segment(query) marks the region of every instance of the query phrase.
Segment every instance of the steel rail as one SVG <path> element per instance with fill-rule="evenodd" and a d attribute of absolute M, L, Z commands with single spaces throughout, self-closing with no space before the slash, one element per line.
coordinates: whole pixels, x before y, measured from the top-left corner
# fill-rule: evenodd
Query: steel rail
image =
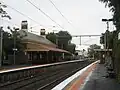
<path fill-rule="evenodd" d="M 43 89 L 48 87 L 52 84 L 56 83 L 56 82 L 61 80 L 62 79 L 63 79 L 68 76 L 70 76 L 82 68 L 78 68 L 78 69 L 72 71 L 60 77 L 49 83 L 48 83 L 45 85 L 37 89 L 38 90 L 43 90 Z"/>
<path fill-rule="evenodd" d="M 25 81 L 25 80 L 31 80 L 31 82 L 21 85 L 15 88 L 14 88 L 16 90 L 16 89 L 20 89 L 25 87 L 28 86 L 37 82 L 37 83 L 40 82 L 41 80 L 45 80 L 47 78 L 49 79 L 49 78 L 53 78 L 53 76 L 61 75 L 59 76 L 60 78 L 58 78 L 49 83 L 48 83 L 39 88 L 38 90 L 44 89 L 44 88 L 49 87 L 51 84 L 55 83 L 56 81 L 58 81 L 64 78 L 63 78 L 71 75 L 81 69 L 81 68 L 85 67 L 86 65 L 79 68 L 78 67 L 75 68 L 72 71 L 67 71 L 67 73 L 66 73 L 66 69 L 65 70 L 63 69 L 63 70 L 59 70 L 59 71 L 46 76 L 43 75 L 43 76 L 39 76 L 39 75 L 35 76 L 32 77 L 32 76 L 29 77 L 28 78 L 4 85 L 0 87 L 5 87 L 11 85 L 11 84 L 19 83 L 20 82 L 20 83 L 24 83 L 22 81 Z M 60 77 L 62 75 L 62 77 Z M 36 77 L 37 79 L 35 79 Z M 33 82 L 32 79 L 33 79 Z M 60 74 L 60 73 L 62 73 Z M 40 77 L 42 77 L 40 78 Z M 84 63 L 85 64 L 85 63 Z M 77 69 L 76 68 L 77 68 Z M 74 70 L 75 69 L 75 70 Z M 63 72 L 62 71 L 63 71 Z M 65 72 L 65 73 L 64 73 Z M 63 73 L 63 74 L 62 74 Z"/>

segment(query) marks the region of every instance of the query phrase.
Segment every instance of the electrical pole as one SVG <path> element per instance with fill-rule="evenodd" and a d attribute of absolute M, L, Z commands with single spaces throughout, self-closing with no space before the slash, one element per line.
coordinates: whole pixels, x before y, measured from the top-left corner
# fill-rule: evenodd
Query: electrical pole
<path fill-rule="evenodd" d="M 19 31 L 19 28 L 13 28 L 13 31 L 9 26 L 8 29 L 10 29 L 10 30 L 13 34 L 13 45 L 14 43 L 13 52 L 14 52 L 13 55 L 13 63 L 15 66 L 16 62 L 16 50 L 17 52 L 16 44 L 17 32 L 18 29 Z"/>
<path fill-rule="evenodd" d="M 2 42 L 3 38 L 3 27 L 0 27 L 0 68 L 2 65 L 2 49 L 3 47 L 2 48 L 3 44 Z"/>
<path fill-rule="evenodd" d="M 14 31 L 14 49 L 13 47 L 14 55 L 14 64 L 15 66 L 16 54 L 16 28 Z"/>
<path fill-rule="evenodd" d="M 107 26 L 107 30 L 109 31 L 109 22 L 114 20 L 112 19 L 102 19 L 103 22 L 106 22 Z M 105 49 L 109 48 L 107 46 L 107 32 L 106 32 L 104 37 Z"/>
<path fill-rule="evenodd" d="M 2 42 L 3 38 L 3 27 L 0 26 L 0 68 L 2 65 L 2 61 L 3 49 L 3 40 Z M 0 2 L 0 18 L 4 18 L 5 17 L 9 19 L 11 19 L 11 18 L 4 9 L 4 8 L 8 7 Z M 2 23 L 1 22 L 1 24 L 2 24 Z"/>

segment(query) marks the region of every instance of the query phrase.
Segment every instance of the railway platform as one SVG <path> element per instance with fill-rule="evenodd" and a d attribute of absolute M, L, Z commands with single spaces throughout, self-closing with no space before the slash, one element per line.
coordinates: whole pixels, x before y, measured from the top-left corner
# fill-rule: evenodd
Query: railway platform
<path fill-rule="evenodd" d="M 120 90 L 120 85 L 115 79 L 111 78 L 106 78 L 107 72 L 106 74 L 106 70 L 103 64 L 99 64 L 99 60 L 98 62 L 96 62 L 90 65 L 79 71 L 75 74 L 72 76 L 68 78 L 52 89 L 53 90 Z"/>
<path fill-rule="evenodd" d="M 2 71 L 14 69 L 26 67 L 31 66 L 33 65 L 7 65 L 9 66 L 4 66 L 0 67 L 0 71 Z"/>

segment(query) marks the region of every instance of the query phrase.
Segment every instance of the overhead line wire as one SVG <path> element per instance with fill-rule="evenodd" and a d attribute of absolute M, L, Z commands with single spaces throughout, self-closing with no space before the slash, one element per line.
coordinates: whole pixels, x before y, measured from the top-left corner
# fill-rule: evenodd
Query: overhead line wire
<path fill-rule="evenodd" d="M 71 22 L 70 24 L 70 22 L 62 13 L 53 2 L 52 0 L 49 0 L 50 2 L 56 9 L 67 22 L 72 26 L 73 26 Z"/>
<path fill-rule="evenodd" d="M 26 17 L 32 21 L 38 24 L 39 25 L 44 27 L 45 26 L 41 24 L 33 19 L 27 15 L 21 12 L 14 8 L 9 5 L 6 4 L 6 6 L 7 6 L 18 13 L 24 16 L 25 17 Z"/>
<path fill-rule="evenodd" d="M 96 39 L 97 38 L 91 38 L 87 40 L 88 41 L 83 42 L 84 44 L 90 41 L 92 41 Z"/>
<path fill-rule="evenodd" d="M 57 24 L 57 25 L 63 29 L 65 29 L 63 27 L 54 20 L 42 10 L 34 4 L 29 0 L 25 0 L 29 3 L 41 12 L 52 21 Z"/>
<path fill-rule="evenodd" d="M 16 24 L 4 19 L 0 19 L 1 20 L 2 20 L 13 25 L 15 25 L 19 27 L 20 26 Z"/>

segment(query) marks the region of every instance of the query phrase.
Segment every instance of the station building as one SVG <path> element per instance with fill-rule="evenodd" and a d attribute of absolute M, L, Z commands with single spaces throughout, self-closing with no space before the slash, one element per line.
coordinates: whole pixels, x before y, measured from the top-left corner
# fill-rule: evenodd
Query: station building
<path fill-rule="evenodd" d="M 46 38 L 45 33 L 45 29 L 41 29 L 40 31 L 40 35 L 38 35 L 28 32 L 28 25 L 27 21 L 22 21 L 21 26 L 21 31 L 20 29 L 19 33 L 22 38 L 21 37 L 22 41 L 23 45 L 24 43 L 25 48 L 24 52 L 27 57 L 26 61 L 25 61 L 26 63 L 37 64 L 49 63 L 56 62 L 63 60 L 65 56 L 64 55 L 66 54 L 71 56 L 71 53 L 65 50 L 57 48 L 57 45 L 53 43 L 47 39 Z"/>

